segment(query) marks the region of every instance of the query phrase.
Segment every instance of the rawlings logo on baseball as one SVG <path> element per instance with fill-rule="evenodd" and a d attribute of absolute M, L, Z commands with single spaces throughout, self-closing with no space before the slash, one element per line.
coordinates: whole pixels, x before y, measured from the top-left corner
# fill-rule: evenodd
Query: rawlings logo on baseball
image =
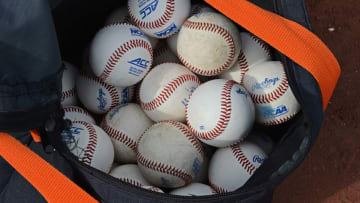
<path fill-rule="evenodd" d="M 255 163 L 258 162 L 256 163 L 262 164 L 264 162 L 264 158 L 262 158 L 258 155 L 254 155 L 253 158 L 253 162 Z"/>
<path fill-rule="evenodd" d="M 161 37 L 166 36 L 177 30 L 177 25 L 176 27 L 175 23 L 172 23 L 170 26 L 163 30 L 159 32 L 154 33 L 156 36 Z"/>
<path fill-rule="evenodd" d="M 181 102 L 185 107 L 189 101 L 190 100 L 188 100 L 190 96 L 194 91 L 196 88 L 197 87 L 193 87 L 189 88 L 185 88 L 185 89 L 188 93 L 187 97 L 182 100 Z"/>
<path fill-rule="evenodd" d="M 99 100 L 99 104 L 98 108 L 103 111 L 106 111 L 105 106 L 106 108 L 107 102 L 107 101 L 105 97 L 103 97 L 107 95 L 103 92 L 103 89 L 99 89 L 99 96 L 97 98 L 98 102 Z"/>
<path fill-rule="evenodd" d="M 152 2 L 147 5 L 142 9 L 139 12 L 140 15 L 142 19 L 144 19 L 148 16 L 152 14 L 156 10 L 159 0 L 153 0 Z M 139 4 L 139 8 L 143 6 L 143 5 L 149 1 L 144 2 L 140 2 Z"/>
<path fill-rule="evenodd" d="M 243 91 L 240 87 L 237 91 L 236 89 L 236 93 L 241 95 L 245 95 L 243 96 L 248 97 L 248 93 L 245 91 Z"/>
<path fill-rule="evenodd" d="M 284 105 L 280 105 L 282 106 L 279 106 L 275 108 L 269 107 L 270 106 L 262 107 L 260 110 L 262 113 L 265 119 L 266 118 L 272 118 L 280 116 L 284 114 L 288 113 L 288 110 L 286 106 Z"/>
<path fill-rule="evenodd" d="M 274 77 L 276 78 L 264 78 L 266 79 L 262 82 L 260 83 L 256 83 L 252 86 L 252 90 L 254 93 L 254 90 L 260 90 L 258 89 L 262 90 L 267 89 L 273 86 L 275 86 L 278 81 L 280 81 L 279 77 Z"/>
<path fill-rule="evenodd" d="M 71 129 L 65 130 L 61 133 L 62 139 L 62 141 L 66 144 L 70 151 L 71 151 L 78 157 L 82 157 L 85 151 L 85 149 L 80 147 L 78 143 L 79 141 L 79 137 L 77 140 L 74 135 L 78 135 L 84 130 L 83 128 L 73 127 Z"/>

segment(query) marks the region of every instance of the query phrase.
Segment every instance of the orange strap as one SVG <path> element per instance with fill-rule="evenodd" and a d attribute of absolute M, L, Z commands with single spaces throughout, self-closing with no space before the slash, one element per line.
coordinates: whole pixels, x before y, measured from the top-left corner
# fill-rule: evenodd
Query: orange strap
<path fill-rule="evenodd" d="M 237 23 L 260 38 L 304 68 L 312 74 L 318 83 L 321 90 L 324 110 L 325 110 L 337 83 L 340 75 L 340 67 L 335 57 L 323 42 L 314 34 L 299 24 L 295 22 L 263 9 L 245 0 L 205 0 L 206 2 Z"/>
<path fill-rule="evenodd" d="M 40 157 L 11 136 L 5 133 L 0 133 L 0 155 L 28 181 L 39 191 L 48 202 L 70 203 L 79 202 L 94 203 L 98 202 L 78 186 L 56 169 Z"/>

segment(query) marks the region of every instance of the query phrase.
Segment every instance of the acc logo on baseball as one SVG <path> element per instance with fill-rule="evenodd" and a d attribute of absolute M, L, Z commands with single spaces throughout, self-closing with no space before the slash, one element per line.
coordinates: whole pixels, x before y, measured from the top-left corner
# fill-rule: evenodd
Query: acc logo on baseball
<path fill-rule="evenodd" d="M 139 11 L 140 17 L 141 15 L 143 20 L 144 19 L 156 10 L 158 3 L 159 0 L 153 0 L 152 2 L 147 5 L 142 9 Z M 140 8 L 140 4 L 142 6 L 140 3 L 139 6 Z"/>
<path fill-rule="evenodd" d="M 280 116 L 284 114 L 288 113 L 288 110 L 286 106 L 284 105 L 282 105 L 275 108 L 267 107 L 262 107 L 261 110 L 263 114 L 264 118 L 272 118 Z"/>
<path fill-rule="evenodd" d="M 131 61 L 128 61 L 128 63 L 142 68 L 146 69 L 150 61 L 145 60 L 145 59 L 138 58 Z"/>

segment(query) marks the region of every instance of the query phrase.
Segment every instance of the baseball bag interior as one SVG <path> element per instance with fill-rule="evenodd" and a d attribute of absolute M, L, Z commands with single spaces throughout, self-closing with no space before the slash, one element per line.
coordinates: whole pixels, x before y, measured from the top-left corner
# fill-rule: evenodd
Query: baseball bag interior
<path fill-rule="evenodd" d="M 63 144 L 60 139 L 60 134 L 68 124 L 63 119 L 64 113 L 60 104 L 61 90 L 61 81 L 63 69 L 62 60 L 67 60 L 79 65 L 81 61 L 81 53 L 105 20 L 107 14 L 114 8 L 125 5 L 128 1 L 122 0 L 92 1 L 77 0 L 0 0 L 0 132 L 0 202 L 8 203 L 17 202 L 175 202 L 271 202 L 274 190 L 285 178 L 301 164 L 317 138 L 323 119 L 325 110 L 340 75 L 340 67 L 334 56 L 322 41 L 312 33 L 311 27 L 304 0 L 236 0 L 204 0 L 211 6 L 231 19 L 240 26 L 267 42 L 272 48 L 274 59 L 281 61 L 285 67 L 290 86 L 302 107 L 302 111 L 292 121 L 280 126 L 266 129 L 267 133 L 273 138 L 276 144 L 273 151 L 244 187 L 229 193 L 198 197 L 184 197 L 152 192 L 121 182 L 111 176 L 78 161 Z"/>

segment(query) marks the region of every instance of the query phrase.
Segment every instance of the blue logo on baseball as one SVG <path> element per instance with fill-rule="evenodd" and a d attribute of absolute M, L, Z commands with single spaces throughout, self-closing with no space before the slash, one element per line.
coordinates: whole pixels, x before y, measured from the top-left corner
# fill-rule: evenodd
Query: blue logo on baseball
<path fill-rule="evenodd" d="M 259 83 L 255 83 L 252 87 L 252 91 L 257 90 L 262 90 L 267 89 L 271 87 L 276 85 L 276 84 L 280 79 L 277 77 L 273 78 L 265 78 L 265 80 L 263 82 Z"/>
<path fill-rule="evenodd" d="M 177 25 L 176 27 L 175 23 L 172 23 L 170 26 L 163 30 L 159 32 L 155 33 L 154 34 L 159 37 L 163 37 L 167 36 L 177 30 Z"/>
<path fill-rule="evenodd" d="M 279 106 L 275 108 L 269 107 L 270 106 L 261 107 L 260 110 L 262 113 L 264 118 L 274 118 L 282 115 L 288 113 L 288 110 L 286 106 L 284 105 L 280 105 L 282 106 Z"/>
<path fill-rule="evenodd" d="M 255 155 L 253 158 L 253 162 L 256 163 L 256 162 L 260 164 L 262 164 L 264 162 L 264 158 L 262 158 L 258 155 Z"/>
<path fill-rule="evenodd" d="M 148 16 L 150 15 L 155 11 L 156 11 L 158 3 L 159 0 L 153 0 L 153 1 L 140 10 L 139 13 L 142 18 L 143 19 L 144 19 Z"/>

